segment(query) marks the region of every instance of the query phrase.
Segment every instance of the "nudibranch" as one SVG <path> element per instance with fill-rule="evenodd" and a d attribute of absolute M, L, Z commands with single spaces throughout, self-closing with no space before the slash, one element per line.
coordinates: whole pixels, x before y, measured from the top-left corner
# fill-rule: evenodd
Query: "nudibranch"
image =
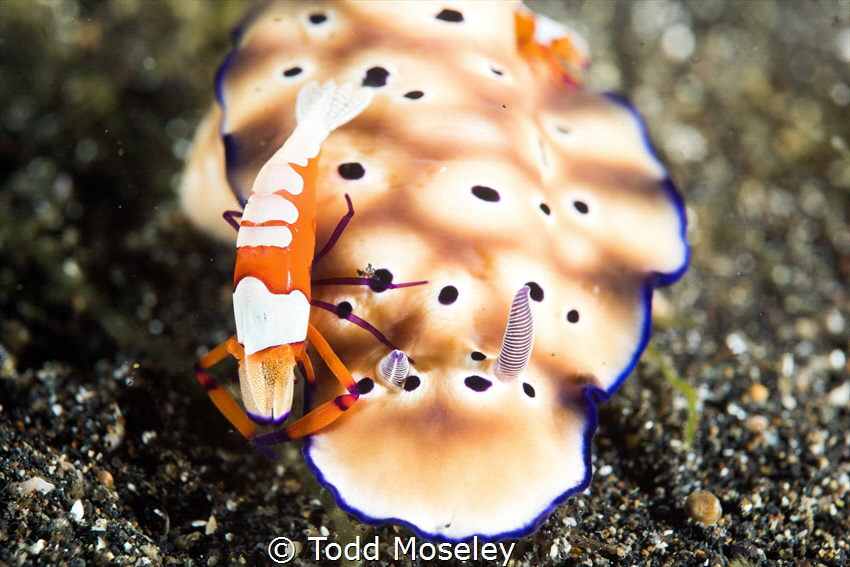
<path fill-rule="evenodd" d="M 651 147 L 642 121 L 623 99 L 582 90 L 573 71 L 585 62 L 581 42 L 569 30 L 513 1 L 356 1 L 274 2 L 255 5 L 235 32 L 236 46 L 217 75 L 217 104 L 199 129 L 183 181 L 181 200 L 189 217 L 208 231 L 232 239 L 235 235 L 220 215 L 245 203 L 259 171 L 287 141 L 296 126 L 296 96 L 309 82 L 351 84 L 374 91 L 366 109 L 323 141 L 316 177 L 316 246 L 333 245 L 312 267 L 312 308 L 308 320 L 321 332 L 358 384 L 359 399 L 336 420 L 305 439 L 304 456 L 320 482 L 333 492 L 340 507 L 364 522 L 401 524 L 432 540 L 500 539 L 522 537 L 535 531 L 553 509 L 591 482 L 590 446 L 597 423 L 596 403 L 607 399 L 631 371 L 649 339 L 652 290 L 677 280 L 688 261 L 683 201 Z M 313 357 L 317 386 L 308 395 L 314 408 L 346 392 L 318 357 Z M 254 441 L 274 442 L 274 434 Z"/>

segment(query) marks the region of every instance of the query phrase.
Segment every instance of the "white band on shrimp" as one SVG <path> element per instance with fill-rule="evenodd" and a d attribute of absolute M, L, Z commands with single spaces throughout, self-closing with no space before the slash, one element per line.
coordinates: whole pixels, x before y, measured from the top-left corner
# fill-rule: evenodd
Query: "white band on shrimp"
<path fill-rule="evenodd" d="M 253 193 L 249 198 L 242 216 L 242 221 L 246 220 L 255 223 L 265 223 L 271 221 L 282 221 L 293 225 L 298 219 L 298 210 L 296 206 L 283 196 L 278 194 L 265 194 Z"/>
<path fill-rule="evenodd" d="M 233 299 L 238 341 L 244 346 L 245 354 L 249 355 L 269 347 L 305 341 L 309 318 L 310 305 L 305 295 L 300 290 L 294 290 L 288 294 L 272 294 L 263 282 L 257 278 L 248 276 L 240 280 L 233 294 Z"/>
<path fill-rule="evenodd" d="M 280 248 L 284 248 L 288 247 L 292 240 L 292 233 L 288 226 L 241 226 L 237 236 L 237 248 L 245 246 L 270 246 Z"/>

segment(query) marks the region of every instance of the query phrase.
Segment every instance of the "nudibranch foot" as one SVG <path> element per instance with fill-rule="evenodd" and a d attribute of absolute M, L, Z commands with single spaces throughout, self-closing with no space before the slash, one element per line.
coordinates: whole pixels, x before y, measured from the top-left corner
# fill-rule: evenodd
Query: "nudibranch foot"
<path fill-rule="evenodd" d="M 439 405 L 410 406 L 407 414 L 395 411 L 387 401 L 366 394 L 352 411 L 358 413 L 356 422 L 349 426 L 332 425 L 333 435 L 317 434 L 306 439 L 304 450 L 306 460 L 320 482 L 332 492 L 340 508 L 369 525 L 391 524 L 403 526 L 431 541 L 462 542 L 477 537 L 482 542 L 526 537 L 537 530 L 554 509 L 571 496 L 586 489 L 591 479 L 591 440 L 597 425 L 596 386 L 581 386 L 567 393 L 544 392 L 558 398 L 559 415 L 541 411 L 538 403 L 504 416 L 478 409 L 479 430 L 460 415 L 445 416 L 438 424 L 433 421 Z M 518 383 L 494 383 L 484 394 L 506 398 Z M 416 491 L 382 489 L 388 478 L 404 478 L 404 486 L 414 486 Z M 376 444 L 366 433 L 369 427 L 389 427 Z M 413 391 L 386 394 L 384 398 L 415 394 L 421 387 Z M 540 435 L 545 430 L 557 430 L 557 435 Z"/>

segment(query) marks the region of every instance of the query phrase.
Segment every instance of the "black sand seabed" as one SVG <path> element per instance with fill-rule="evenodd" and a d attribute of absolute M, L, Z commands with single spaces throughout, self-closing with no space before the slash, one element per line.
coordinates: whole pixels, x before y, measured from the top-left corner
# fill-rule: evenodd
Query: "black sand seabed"
<path fill-rule="evenodd" d="M 0 5 L 0 527 L 0 565 L 270 565 L 265 548 L 278 535 L 306 544 L 308 535 L 339 536 L 314 487 L 299 474 L 298 459 L 269 462 L 230 430 L 195 383 L 191 370 L 196 354 L 231 332 L 228 291 L 232 250 L 195 233 L 177 212 L 173 190 L 192 130 L 212 99 L 211 76 L 228 47 L 228 29 L 242 7 L 233 3 L 117 1 L 85 2 L 4 0 Z M 687 199 L 694 261 L 682 281 L 658 295 L 655 342 L 665 361 L 697 390 L 699 415 L 694 446 L 686 446 L 686 397 L 662 378 L 658 365 L 647 357 L 602 412 L 594 452 L 596 475 L 590 490 L 556 511 L 538 533 L 516 544 L 511 565 L 837 566 L 850 564 L 850 378 L 848 372 L 850 249 L 850 3 L 844 2 L 552 2 L 536 7 L 575 26 L 591 43 L 594 65 L 588 84 L 626 93 L 645 114 L 654 141 Z M 699 523 L 685 512 L 685 498 L 700 488 L 715 494 L 723 509 L 717 525 Z M 407 532 L 354 524 L 345 527 L 363 540 L 389 542 Z M 379 564 L 410 565 L 382 549 Z M 306 548 L 294 565 L 315 563 Z"/>

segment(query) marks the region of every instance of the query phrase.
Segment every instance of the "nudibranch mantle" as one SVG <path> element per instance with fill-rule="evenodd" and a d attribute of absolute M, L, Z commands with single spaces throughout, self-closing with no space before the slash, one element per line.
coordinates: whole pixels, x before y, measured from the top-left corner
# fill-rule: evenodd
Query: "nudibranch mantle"
<path fill-rule="evenodd" d="M 573 75 L 555 63 L 582 65 L 581 44 L 564 28 L 530 13 L 517 2 L 341 2 L 275 2 L 256 5 L 236 32 L 237 45 L 218 73 L 218 104 L 199 129 L 181 191 L 186 214 L 208 231 L 233 239 L 220 213 L 243 204 L 261 167 L 285 143 L 295 126 L 295 98 L 305 83 L 330 80 L 374 88 L 374 99 L 356 119 L 332 132 L 322 146 L 317 177 L 317 247 L 326 244 L 351 200 L 356 213 L 333 246 L 312 268 L 314 306 L 310 318 L 360 385 L 360 399 L 337 420 L 308 438 L 303 452 L 319 480 L 333 492 L 340 506 L 366 523 L 396 523 L 434 540 L 459 541 L 476 536 L 491 540 L 528 536 L 555 507 L 590 484 L 590 443 L 597 424 L 595 404 L 611 395 L 632 369 L 649 338 L 653 288 L 674 282 L 684 271 L 688 260 L 683 201 L 650 146 L 642 121 L 622 98 L 582 91 Z M 524 294 L 526 319 L 533 322 L 533 348 L 508 372 L 496 372 L 513 301 Z M 322 281 L 357 277 L 366 269 L 384 274 L 381 281 L 427 283 L 400 289 Z M 316 359 L 316 405 L 331 399 L 343 390 Z M 401 366 L 402 356 L 345 316 L 352 314 L 368 322 L 411 361 Z M 390 364 L 408 376 L 385 379 L 379 367 Z"/>

